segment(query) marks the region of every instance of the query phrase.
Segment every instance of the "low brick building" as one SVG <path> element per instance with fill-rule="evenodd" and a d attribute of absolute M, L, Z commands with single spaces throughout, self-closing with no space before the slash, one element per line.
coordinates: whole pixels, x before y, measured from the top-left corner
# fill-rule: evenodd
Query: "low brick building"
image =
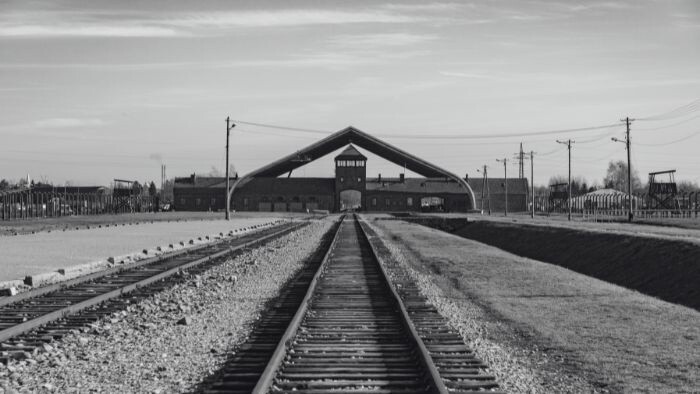
<path fill-rule="evenodd" d="M 481 192 L 482 180 L 466 180 L 356 129 L 350 127 L 251 173 L 241 178 L 231 178 L 232 190 L 230 208 L 239 211 L 266 211 L 303 212 L 315 210 L 324 210 L 335 212 L 350 209 L 366 211 L 428 211 L 465 212 L 481 209 Z M 215 211 L 226 209 L 226 179 L 222 177 L 199 177 L 193 174 L 189 177 L 175 179 L 174 190 L 174 209 L 179 210 Z M 403 173 L 397 178 L 367 178 L 367 158 L 355 148 L 354 143 L 392 162 L 424 176 L 424 178 L 404 178 Z M 347 146 L 335 159 L 335 178 L 290 178 L 291 171 L 344 146 Z M 527 179 L 508 179 L 509 191 L 508 203 L 510 211 L 527 210 Z M 491 210 L 501 209 L 506 196 L 501 189 L 502 179 L 490 179 L 489 184 Z"/>

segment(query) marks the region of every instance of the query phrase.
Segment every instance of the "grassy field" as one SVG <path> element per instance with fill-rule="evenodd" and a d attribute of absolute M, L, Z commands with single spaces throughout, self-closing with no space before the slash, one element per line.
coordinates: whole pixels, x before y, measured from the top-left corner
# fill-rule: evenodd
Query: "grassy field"
<path fill-rule="evenodd" d="M 38 218 L 23 220 L 0 221 L 0 236 L 7 235 L 22 234 L 52 230 L 69 230 L 78 228 L 95 227 L 108 224 L 115 224 L 144 222 L 214 220 L 223 220 L 226 215 L 222 212 L 161 212 L 157 213 L 141 213 L 112 215 L 70 216 L 55 218 Z M 276 212 L 232 212 L 232 219 L 286 217 L 307 216 L 307 214 Z"/>
<path fill-rule="evenodd" d="M 499 249 L 422 226 L 400 221 L 373 221 L 374 225 L 403 247 L 413 268 L 426 275 L 443 291 L 444 297 L 454 301 L 478 306 L 488 318 L 481 323 L 491 338 L 532 355 L 532 366 L 540 365 L 543 358 L 555 363 L 557 368 L 565 373 L 583 377 L 601 390 L 616 392 L 698 392 L 700 388 L 700 313 L 692 309 L 668 303 L 553 265 L 512 255 Z"/>

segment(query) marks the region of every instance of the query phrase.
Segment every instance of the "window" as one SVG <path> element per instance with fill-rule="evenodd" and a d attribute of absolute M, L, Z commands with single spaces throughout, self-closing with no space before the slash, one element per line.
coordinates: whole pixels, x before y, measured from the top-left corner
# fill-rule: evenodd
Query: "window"
<path fill-rule="evenodd" d="M 362 178 L 360 177 L 358 177 L 357 180 L 358 183 L 361 183 L 362 182 Z"/>
<path fill-rule="evenodd" d="M 376 198 L 372 198 L 372 206 L 375 206 L 376 208 L 377 204 L 377 200 Z"/>
<path fill-rule="evenodd" d="M 244 209 L 248 209 L 249 202 L 248 198 L 244 198 L 243 201 L 243 203 Z"/>
<path fill-rule="evenodd" d="M 365 162 L 366 161 L 362 160 L 358 162 L 358 166 L 360 167 L 364 167 L 365 166 Z"/>
<path fill-rule="evenodd" d="M 388 208 L 390 206 L 391 202 L 389 198 L 386 198 L 385 200 L 385 204 Z"/>
<path fill-rule="evenodd" d="M 216 198 L 212 198 L 211 201 L 210 207 L 211 205 L 212 207 L 216 205 Z"/>
<path fill-rule="evenodd" d="M 200 198 L 196 198 L 195 202 L 196 204 L 196 206 L 200 206 L 201 204 L 201 200 Z"/>
<path fill-rule="evenodd" d="M 344 182 L 344 178 L 342 177 L 340 177 L 340 182 L 343 183 Z"/>
<path fill-rule="evenodd" d="M 406 203 L 409 207 L 413 206 L 413 201 L 412 197 L 408 197 L 407 199 L 407 203 Z"/>
<path fill-rule="evenodd" d="M 180 200 L 180 204 L 184 206 L 185 204 L 186 206 L 186 200 L 185 198 L 181 198 Z"/>

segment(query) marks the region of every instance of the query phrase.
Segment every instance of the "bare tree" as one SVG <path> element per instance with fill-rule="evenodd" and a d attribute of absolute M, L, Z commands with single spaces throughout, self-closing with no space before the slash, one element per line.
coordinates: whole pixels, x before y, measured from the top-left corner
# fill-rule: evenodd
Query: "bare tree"
<path fill-rule="evenodd" d="M 603 181 L 604 187 L 626 192 L 627 190 L 627 163 L 624 161 L 619 161 L 615 162 L 611 161 L 609 163 L 606 175 Z M 636 170 L 633 169 L 631 179 L 632 177 L 632 188 L 633 192 L 641 192 L 644 188 L 642 183 Z"/>

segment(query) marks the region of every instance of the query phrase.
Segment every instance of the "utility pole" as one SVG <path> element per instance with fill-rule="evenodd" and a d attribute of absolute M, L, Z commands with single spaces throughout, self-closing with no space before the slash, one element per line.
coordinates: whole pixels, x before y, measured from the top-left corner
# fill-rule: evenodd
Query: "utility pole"
<path fill-rule="evenodd" d="M 534 188 L 534 152 L 530 151 L 531 173 L 531 177 L 530 181 L 531 185 L 531 218 L 533 218 L 534 220 L 535 214 L 535 209 Z"/>
<path fill-rule="evenodd" d="M 496 159 L 497 162 L 503 162 L 504 166 L 504 177 L 505 197 L 505 201 L 504 216 L 507 216 L 508 212 L 508 192 L 507 165 L 507 158 L 503 158 L 505 159 Z"/>
<path fill-rule="evenodd" d="M 484 203 L 486 199 L 488 206 L 488 215 L 491 215 L 490 196 L 490 192 L 488 184 L 488 175 L 487 170 L 488 166 L 484 164 L 483 169 L 477 169 L 478 172 L 482 172 L 483 175 L 482 180 L 483 178 L 481 197 L 481 212 L 483 216 L 484 210 Z M 486 198 L 485 196 L 486 193 Z"/>
<path fill-rule="evenodd" d="M 519 178 L 522 179 L 524 178 L 524 153 L 522 145 L 522 141 L 520 144 L 519 158 L 518 156 L 519 162 Z"/>
<path fill-rule="evenodd" d="M 612 140 L 616 142 L 621 142 L 625 143 L 626 147 L 627 155 L 627 179 L 628 183 L 627 187 L 628 195 L 628 221 L 632 223 L 633 217 L 632 200 L 631 159 L 631 151 L 630 128 L 631 122 L 635 120 L 628 117 L 622 119 L 626 124 L 626 136 L 624 141 L 613 137 Z"/>
<path fill-rule="evenodd" d="M 225 218 L 226 220 L 230 220 L 230 208 L 229 204 L 230 196 L 230 187 L 229 164 L 229 149 L 230 131 L 236 126 L 235 123 L 230 123 L 230 117 L 226 117 L 226 126 L 227 130 L 226 135 L 226 188 L 225 213 L 226 211 Z"/>
<path fill-rule="evenodd" d="M 568 151 L 568 208 L 568 220 L 570 221 L 572 217 L 572 198 L 571 175 L 571 144 L 575 142 L 570 139 L 569 140 L 563 141 L 557 140 L 557 144 L 558 143 L 567 145 Z"/>

